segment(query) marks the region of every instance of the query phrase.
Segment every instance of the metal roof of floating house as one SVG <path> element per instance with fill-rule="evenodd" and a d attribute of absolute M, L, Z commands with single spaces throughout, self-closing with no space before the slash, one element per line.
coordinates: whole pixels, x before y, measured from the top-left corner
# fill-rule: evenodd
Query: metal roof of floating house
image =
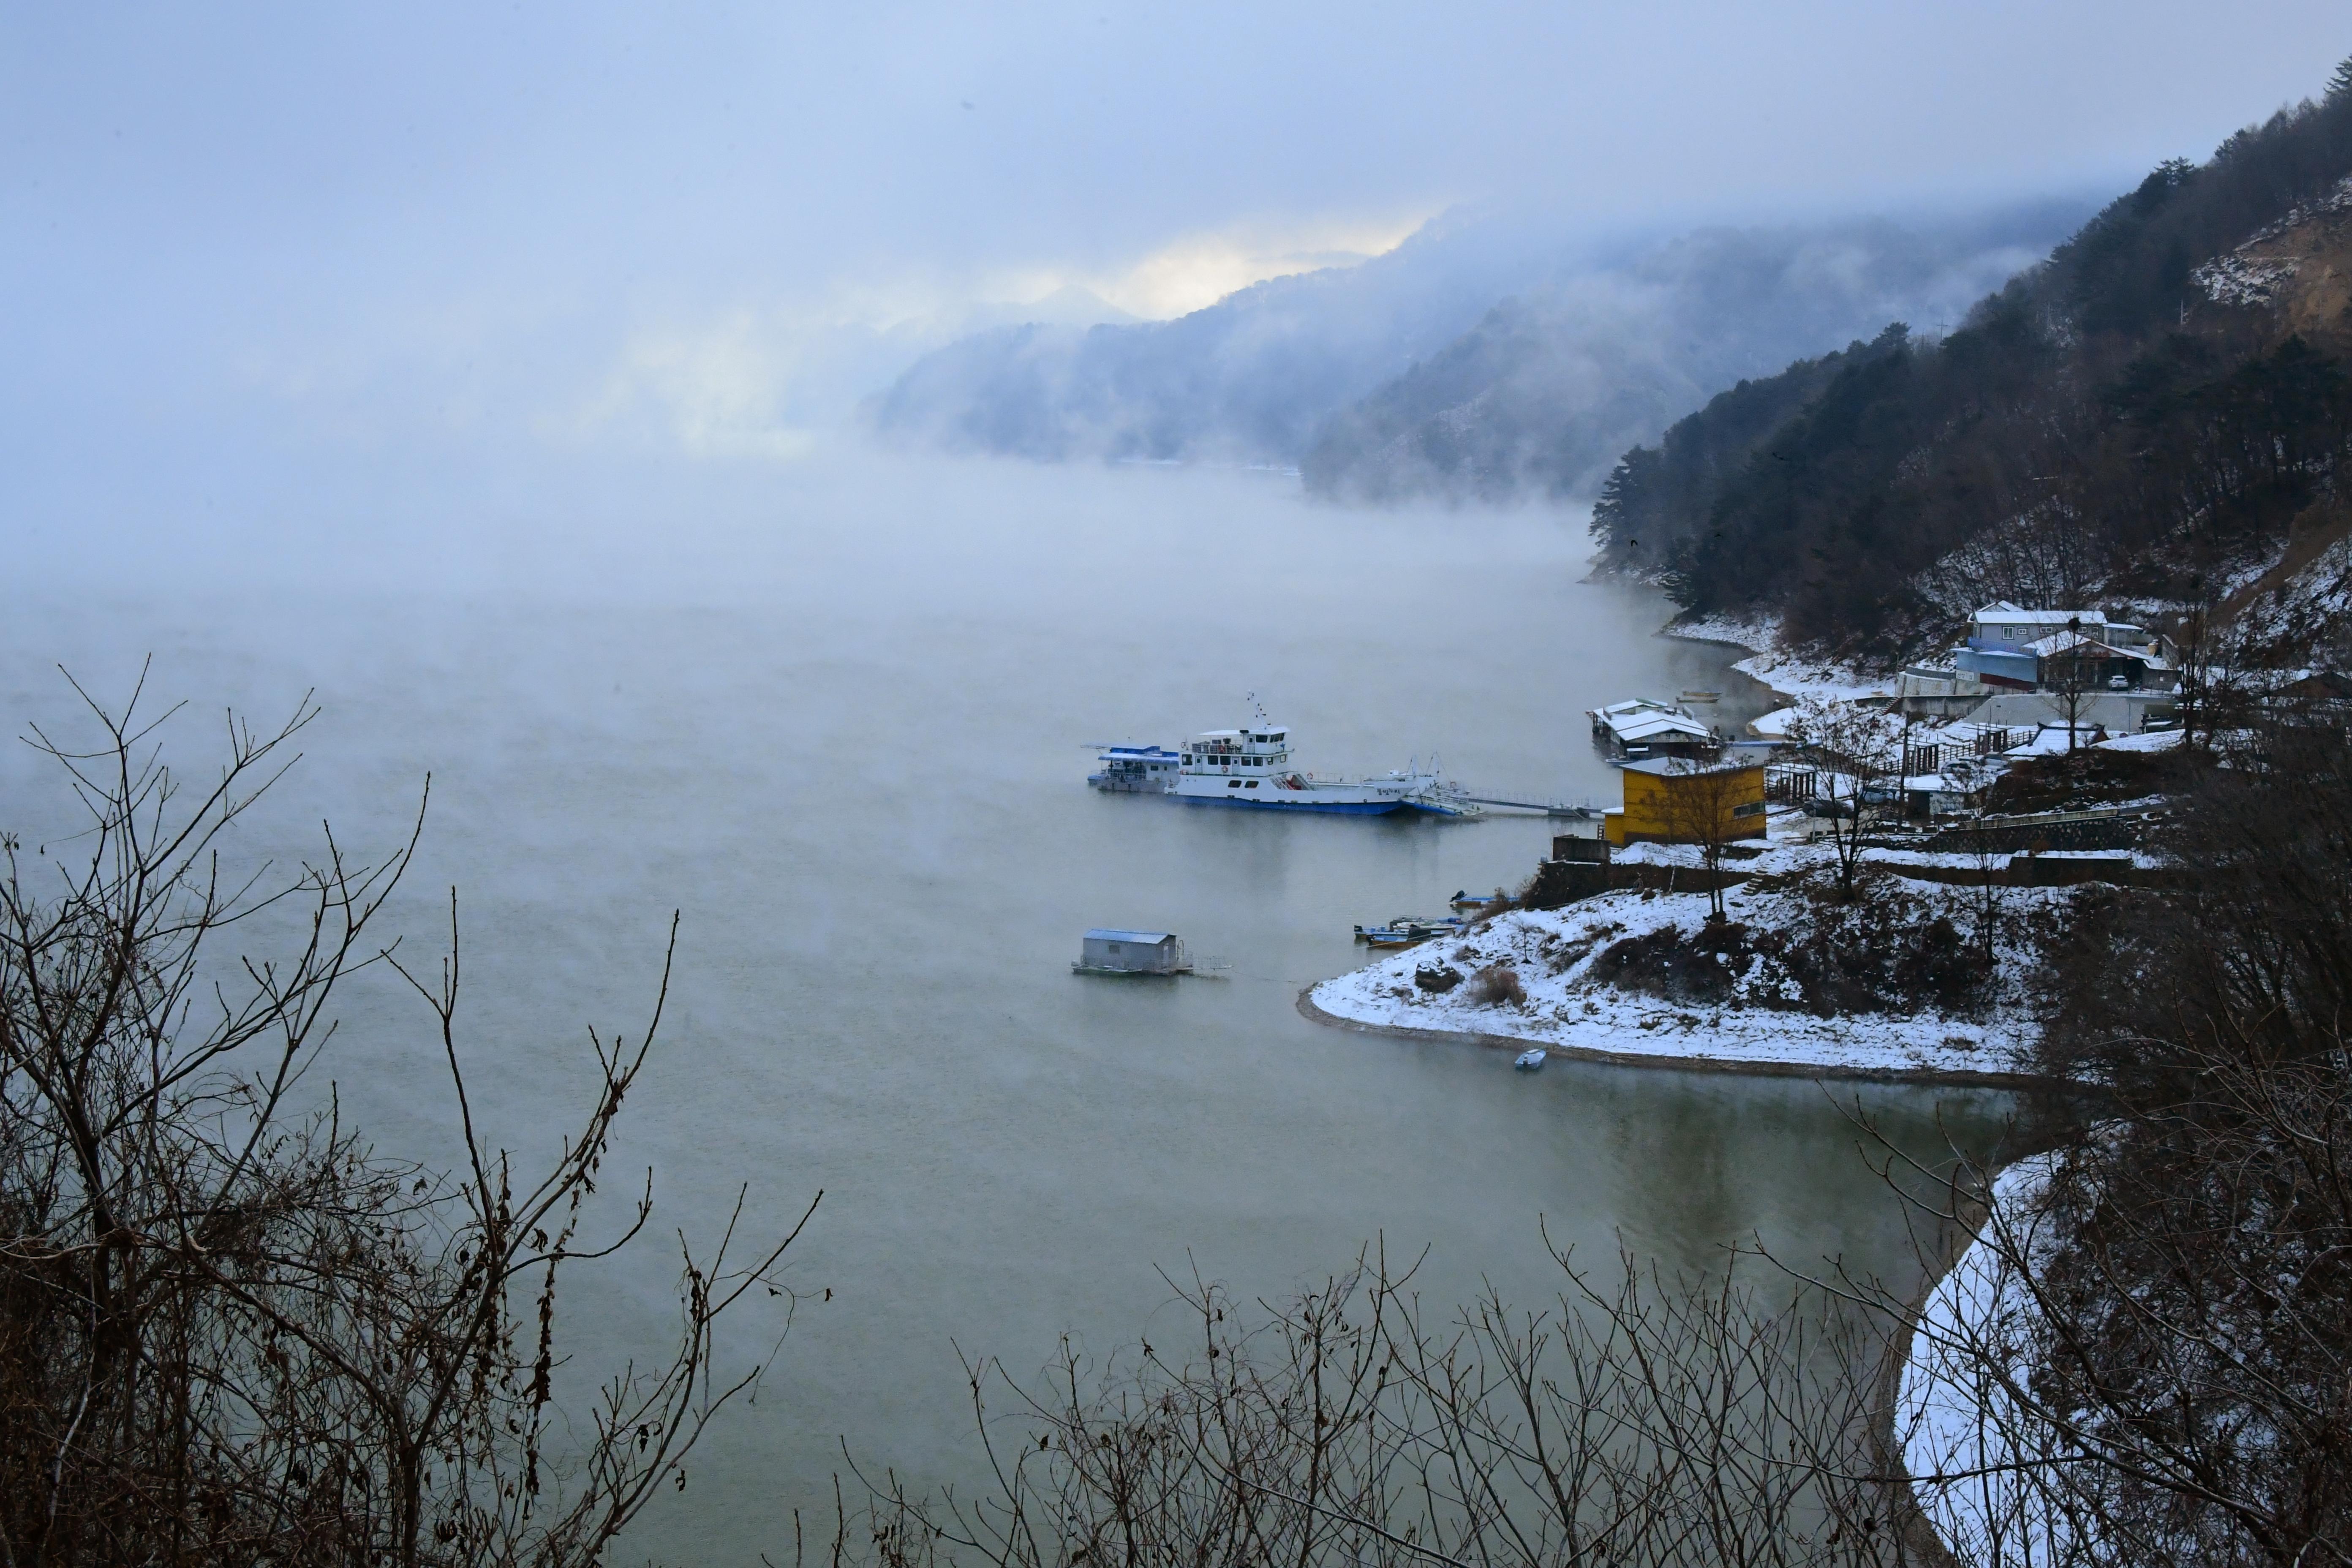
<path fill-rule="evenodd" d="M 1155 944 L 1174 939 L 1174 933 L 1108 928 L 1095 928 L 1085 932 L 1086 941 L 1097 941 Z"/>
<path fill-rule="evenodd" d="M 1668 742 L 1706 742 L 1714 739 L 1710 726 L 1673 706 L 1645 699 L 1633 699 L 1603 706 L 1590 711 L 1596 728 L 1612 735 L 1621 745 L 1636 746 Z"/>

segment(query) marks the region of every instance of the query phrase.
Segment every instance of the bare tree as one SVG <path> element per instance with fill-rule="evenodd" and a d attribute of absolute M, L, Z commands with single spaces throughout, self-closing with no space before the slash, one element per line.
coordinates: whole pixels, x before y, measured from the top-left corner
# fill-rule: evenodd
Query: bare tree
<path fill-rule="evenodd" d="M 622 1103 L 646 1063 L 668 987 L 667 956 L 647 1026 L 633 1044 L 590 1031 L 595 1089 L 557 1156 L 541 1174 L 518 1172 L 482 1122 L 462 1065 L 455 895 L 448 950 L 436 969 L 400 968 L 430 1005 L 465 1164 L 447 1174 L 381 1155 L 342 1120 L 338 1101 L 299 1110 L 296 1088 L 334 1033 L 328 1008 L 341 981 L 390 951 L 369 942 L 416 841 L 372 864 L 354 863 L 330 834 L 318 862 L 281 879 L 230 872 L 233 829 L 286 769 L 312 706 L 262 731 L 232 719 L 219 776 L 192 788 L 163 764 L 137 693 L 118 717 L 91 701 L 99 743 L 78 750 L 37 732 L 33 743 L 64 770 L 84 816 L 78 833 L 32 849 L 7 837 L 0 917 L 0 1563 L 582 1563 L 593 1562 L 662 1484 L 684 1486 L 682 1461 L 716 1412 L 751 1386 L 766 1356 L 719 1367 L 718 1321 L 756 1285 L 768 1292 L 786 1241 L 734 1261 L 733 1226 L 708 1258 L 682 1248 L 678 1339 L 658 1358 L 621 1369 L 568 1418 L 558 1391 L 557 1285 L 571 1265 L 610 1256 L 648 1224 L 652 1173 L 614 1236 L 584 1237 Z M 219 952 L 224 942 L 274 928 L 292 934 L 277 956 Z"/>
<path fill-rule="evenodd" d="M 1869 704 L 1810 697 L 1801 701 L 1787 731 L 1813 763 L 1822 782 L 1841 897 L 1853 897 L 1864 840 L 1874 813 L 1874 789 L 1900 765 L 1900 723 Z"/>
<path fill-rule="evenodd" d="M 2183 745 L 2201 753 L 2221 750 L 2228 737 L 2250 722 L 2260 705 L 2252 697 L 2261 683 L 2257 667 L 2264 663 L 2242 626 L 2227 622 L 2210 603 L 2200 603 L 2181 619 L 2176 639 L 2178 675 L 2175 704 L 2183 735 Z"/>
<path fill-rule="evenodd" d="M 1995 831 L 1989 826 L 1980 796 L 1970 817 L 1969 840 L 1975 875 L 1972 889 L 1977 941 L 1982 963 L 1989 973 L 1998 963 L 1998 940 L 2002 922 L 2008 856 L 1997 847 Z"/>
<path fill-rule="evenodd" d="M 1348 1273 L 1283 1306 L 1243 1303 L 1197 1276 L 1179 1287 L 1192 1343 L 1163 1351 L 1146 1342 L 1097 1368 L 1067 1341 L 1037 1387 L 1021 1386 L 986 1361 L 968 1365 L 975 1423 L 992 1480 L 978 1495 L 916 1496 L 893 1475 L 871 1476 L 864 1502 L 835 1519 L 834 1561 L 924 1565 L 950 1562 L 1059 1568 L 1098 1563 L 1190 1565 L 1486 1564 L 1500 1568 L 1892 1564 L 1911 1561 L 1899 1527 L 1903 1489 L 1883 1462 L 1882 1340 L 1857 1331 L 1859 1318 L 1831 1319 L 1774 1300 L 1742 1269 L 1669 1279 L 1624 1257 L 1593 1272 L 1561 1252 L 1564 1290 L 1545 1310 L 1520 1313 L 1492 1295 L 1449 1316 L 1428 1315 L 1401 1271 L 1372 1249 Z"/>
<path fill-rule="evenodd" d="M 1707 880 L 1711 921 L 1726 920 L 1723 866 L 1727 848 L 1747 824 L 1734 813 L 1748 802 L 1749 775 L 1757 771 L 1751 766 L 1719 763 L 1692 763 L 1671 771 L 1663 785 L 1661 817 L 1672 840 L 1698 847 Z M 1760 803 L 1760 778 L 1756 794 Z"/>
<path fill-rule="evenodd" d="M 2067 749 L 2070 756 L 2077 752 L 2082 710 L 2098 689 L 2094 664 L 2084 657 L 2079 618 L 2069 618 L 2067 634 L 2078 639 L 2056 655 L 2042 657 L 2040 683 L 2064 718 L 2067 728 Z"/>
<path fill-rule="evenodd" d="M 2205 595 L 2181 618 L 2174 642 L 2179 678 L 2174 700 L 2185 746 L 2193 750 L 2210 742 L 2211 725 L 2209 697 L 2214 676 L 2212 666 L 2216 637 L 2210 594 Z"/>

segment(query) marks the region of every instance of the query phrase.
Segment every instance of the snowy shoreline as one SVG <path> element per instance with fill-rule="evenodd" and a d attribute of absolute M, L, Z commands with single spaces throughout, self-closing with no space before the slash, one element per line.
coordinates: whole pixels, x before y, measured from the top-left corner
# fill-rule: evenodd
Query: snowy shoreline
<path fill-rule="evenodd" d="M 2053 1081 L 2031 1062 L 2039 1030 L 2021 982 L 2034 955 L 2013 941 L 2001 942 L 1999 972 L 2009 979 L 1970 1016 L 1953 1016 L 1930 1010 L 1850 1012 L 1822 1016 L 1794 973 L 1760 955 L 1704 976 L 1708 1000 L 1677 1000 L 1617 984 L 1597 966 L 1630 939 L 1667 940 L 1703 930 L 1710 903 L 1706 894 L 1625 889 L 1583 900 L 1553 910 L 1514 910 L 1465 933 L 1381 956 L 1365 966 L 1306 987 L 1297 1002 L 1303 1016 L 1338 1028 L 1523 1050 L 1536 1045 L 1565 1057 L 1630 1066 L 1986 1086 L 2047 1086 Z M 1819 906 L 1789 881 L 1792 874 L 1822 868 L 1818 849 L 1777 849 L 1740 868 L 1767 874 L 1723 895 L 1732 925 L 1760 932 L 1784 931 L 1818 916 Z M 1903 879 L 1898 895 L 1927 919 L 1942 916 L 1963 928 L 1975 918 L 1973 889 Z M 2005 889 L 2004 922 L 2016 929 L 2028 910 L 2065 901 L 2073 889 Z M 1468 976 L 1496 966 L 1511 970 L 1525 992 L 1517 1002 L 1480 1003 Z M 1441 993 L 1416 984 L 1417 971 L 1448 967 L 1464 981 Z"/>
<path fill-rule="evenodd" d="M 2018 1407 L 2010 1384 L 2025 1385 L 2038 1353 L 2032 1287 L 2013 1271 L 2019 1258 L 2035 1274 L 2045 1267 L 2053 1246 L 2045 1202 L 2061 1152 L 2027 1153 L 1994 1173 L 1981 1223 L 1915 1300 L 1902 1352 L 1888 1437 L 1921 1519 L 1945 1551 L 1962 1563 L 2022 1555 L 2055 1561 L 2072 1555 L 2074 1533 L 2044 1489 L 2015 1468 L 2021 1462 L 2047 1462 L 2061 1449 L 2043 1423 Z"/>
<path fill-rule="evenodd" d="M 2027 1072 L 1935 1067 L 1897 1067 L 1655 1049 L 1623 1050 L 1564 1041 L 1557 1037 L 1455 1030 L 1367 1022 L 1325 1011 L 1313 998 L 1323 982 L 1302 988 L 1295 1004 L 1302 1016 L 1318 1024 L 1353 1032 L 1441 1043 L 1465 1044 L 1517 1053 L 1540 1044 L 1549 1057 L 1628 1068 L 1765 1077 L 1792 1077 L 1993 1088 L 2048 1088 L 2062 1080 Z"/>
<path fill-rule="evenodd" d="M 1839 701 L 1893 695 L 1892 678 L 1867 678 L 1853 668 L 1812 662 L 1777 651 L 1779 626 L 1776 620 L 1747 621 L 1720 616 L 1672 620 L 1660 628 L 1660 635 L 1676 640 L 1747 649 L 1749 656 L 1731 663 L 1730 669 L 1762 684 L 1786 701 L 1797 702 L 1811 695 Z"/>

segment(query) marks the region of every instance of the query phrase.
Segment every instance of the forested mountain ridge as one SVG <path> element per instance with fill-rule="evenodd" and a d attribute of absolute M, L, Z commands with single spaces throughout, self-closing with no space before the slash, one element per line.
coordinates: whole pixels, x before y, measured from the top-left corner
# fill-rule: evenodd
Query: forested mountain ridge
<path fill-rule="evenodd" d="M 1893 314 L 1955 321 L 1979 296 L 2053 244 L 2089 209 L 2086 202 L 2039 200 L 1926 222 L 1843 222 L 1602 242 L 1527 218 L 1447 215 L 1383 257 L 1261 282 L 1177 320 L 1100 327 L 1010 325 L 965 338 L 919 361 L 865 408 L 868 424 L 887 439 L 1047 461 L 1134 458 L 1300 464 L 1311 490 L 1366 500 L 1437 493 L 1457 500 L 1548 492 L 1589 497 L 1618 454 L 1733 382 L 1877 330 Z"/>
<path fill-rule="evenodd" d="M 1009 325 L 967 337 L 920 359 L 864 408 L 867 424 L 885 439 L 1045 461 L 1128 458 L 1294 463 L 1319 419 L 1406 364 L 1458 336 L 1500 294 L 1523 286 L 1546 267 L 1547 238 L 1473 216 L 1449 214 L 1426 225 L 1393 250 L 1352 266 L 1328 267 L 1265 280 L 1175 320 L 1099 326 Z"/>
<path fill-rule="evenodd" d="M 1784 646 L 1843 656 L 1890 658 L 1941 641 L 1971 605 L 1990 599 L 2175 606 L 2221 600 L 2278 559 L 2293 532 L 2331 525 L 2352 441 L 2352 65 L 2346 62 L 2323 97 L 2231 136 L 2206 163 L 2165 163 L 2050 256 L 1978 304 L 1959 329 L 1938 341 L 1908 337 L 1883 353 L 1852 354 L 1823 384 L 1815 361 L 1704 410 L 1619 462 L 1594 512 L 1603 566 L 1653 577 L 1693 615 L 1776 625 Z M 1750 440 L 1753 404 L 1797 404 L 1761 440 Z"/>
<path fill-rule="evenodd" d="M 1892 318 L 1956 322 L 1983 293 L 2042 255 L 2088 210 L 2088 204 L 2048 201 L 1956 219 L 1700 230 L 1626 258 L 1604 274 L 1567 278 L 1500 304 L 1462 338 L 1325 421 L 1300 463 L 1309 492 L 1348 500 L 1382 502 L 1428 496 L 1457 502 L 1591 499 L 1627 443 L 1649 440 L 1720 389 L 1882 328 Z"/>

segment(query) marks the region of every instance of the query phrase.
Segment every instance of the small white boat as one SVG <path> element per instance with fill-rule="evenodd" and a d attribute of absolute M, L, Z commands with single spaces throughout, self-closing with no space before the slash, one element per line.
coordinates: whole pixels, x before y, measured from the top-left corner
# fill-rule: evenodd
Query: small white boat
<path fill-rule="evenodd" d="M 1520 1070 L 1537 1070 L 1543 1067 L 1547 1059 L 1547 1051 L 1541 1047 L 1530 1048 L 1517 1056 L 1515 1061 L 1515 1068 Z"/>

